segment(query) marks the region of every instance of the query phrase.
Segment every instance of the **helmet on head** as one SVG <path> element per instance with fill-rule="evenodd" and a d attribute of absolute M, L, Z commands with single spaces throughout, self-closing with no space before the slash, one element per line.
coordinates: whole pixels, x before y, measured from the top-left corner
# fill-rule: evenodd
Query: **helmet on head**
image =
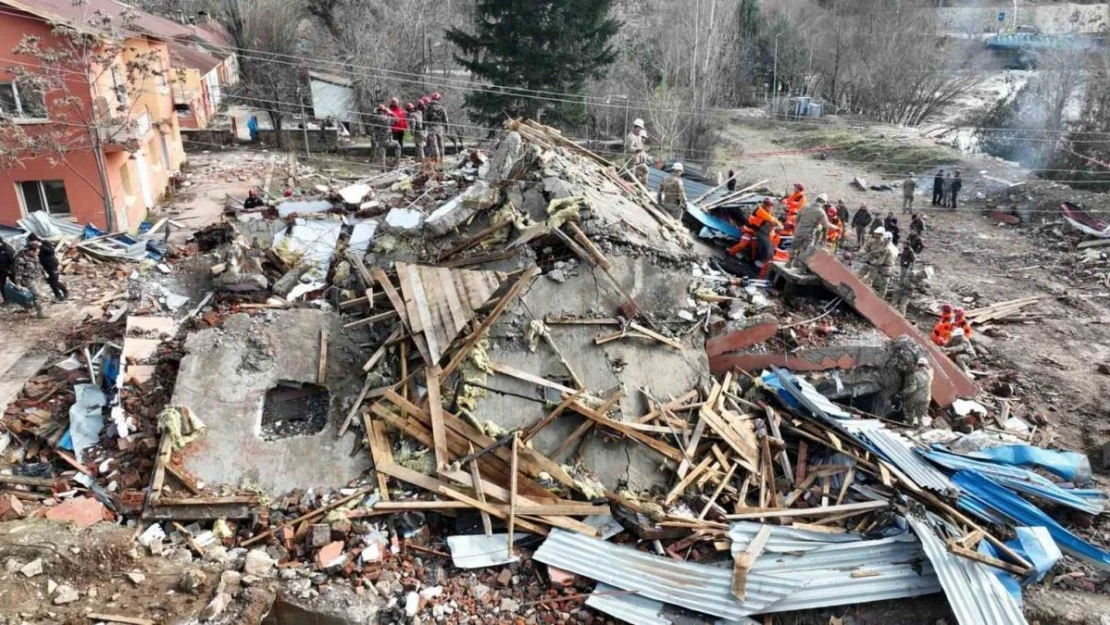
<path fill-rule="evenodd" d="M 671 170 L 671 171 L 676 172 L 682 172 L 684 171 L 684 167 L 682 163 L 681 162 L 677 162 L 672 165 Z"/>
<path fill-rule="evenodd" d="M 386 111 L 387 109 L 386 105 L 383 103 L 379 103 L 376 107 L 377 112 L 378 111 Z"/>
<path fill-rule="evenodd" d="M 794 183 L 794 189 L 797 191 L 805 191 L 805 188 L 803 184 L 799 182 L 795 182 L 797 183 Z"/>
<path fill-rule="evenodd" d="M 415 108 L 414 104 L 410 102 L 405 105 L 405 109 L 410 112 L 415 110 Z"/>
<path fill-rule="evenodd" d="M 831 219 L 835 219 L 837 216 L 837 212 L 835 207 L 829 204 L 826 208 L 826 212 L 827 216 Z"/>
<path fill-rule="evenodd" d="M 252 188 L 248 190 L 248 197 L 253 197 L 257 196 L 257 191 Z"/>
<path fill-rule="evenodd" d="M 886 232 L 885 228 L 881 226 L 878 226 L 873 232 L 874 235 L 884 235 Z"/>
<path fill-rule="evenodd" d="M 953 311 L 953 307 L 950 303 L 945 303 L 944 305 L 943 303 L 941 310 L 945 313 L 952 313 Z"/>
<path fill-rule="evenodd" d="M 435 92 L 430 95 L 432 101 L 438 101 L 442 99 L 442 95 L 438 92 Z"/>
<path fill-rule="evenodd" d="M 957 318 L 962 317 L 965 315 L 965 310 L 962 308 L 954 308 L 954 313 Z"/>
<path fill-rule="evenodd" d="M 891 232 L 884 232 L 883 235 L 882 235 L 885 241 L 892 241 L 893 239 L 893 233 Z"/>
<path fill-rule="evenodd" d="M 642 119 L 638 118 L 633 121 L 633 127 L 644 128 L 644 122 Z"/>
<path fill-rule="evenodd" d="M 774 201 L 772 198 L 768 197 L 764 197 L 764 198 L 761 203 L 764 206 L 768 206 L 773 207 L 774 205 Z"/>
<path fill-rule="evenodd" d="M 421 97 L 419 101 L 419 105 L 425 106 L 429 104 L 431 100 L 426 96 L 422 97 Z"/>
<path fill-rule="evenodd" d="M 929 362 L 927 357 L 923 356 L 922 356 L 918 358 L 916 362 L 917 366 L 928 366 Z"/>
<path fill-rule="evenodd" d="M 821 203 L 826 203 L 828 202 L 828 198 L 827 194 L 822 193 L 817 196 L 816 200 Z"/>
<path fill-rule="evenodd" d="M 399 106 L 399 100 L 395 97 L 391 97 L 389 101 L 389 107 L 391 108 Z"/>

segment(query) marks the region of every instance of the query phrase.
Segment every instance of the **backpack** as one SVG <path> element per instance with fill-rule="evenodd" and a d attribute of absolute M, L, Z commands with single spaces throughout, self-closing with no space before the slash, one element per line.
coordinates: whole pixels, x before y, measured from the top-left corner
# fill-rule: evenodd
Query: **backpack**
<path fill-rule="evenodd" d="M 34 294 L 29 290 L 9 280 L 4 284 L 4 294 L 8 301 L 16 303 L 25 308 L 29 309 L 34 306 L 35 298 Z"/>
<path fill-rule="evenodd" d="M 439 103 L 433 103 L 428 106 L 425 115 L 425 122 L 431 124 L 441 124 L 446 123 L 446 111 Z"/>

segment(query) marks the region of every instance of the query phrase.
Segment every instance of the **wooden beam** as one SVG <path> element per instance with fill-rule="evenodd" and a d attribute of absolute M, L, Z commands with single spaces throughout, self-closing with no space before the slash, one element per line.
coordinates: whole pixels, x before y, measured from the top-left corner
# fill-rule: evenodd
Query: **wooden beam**
<path fill-rule="evenodd" d="M 577 441 L 587 434 L 594 425 L 593 420 L 587 419 L 576 428 L 570 435 L 563 439 L 550 457 L 556 461 Z M 622 389 L 618 389 L 598 408 L 597 412 L 602 415 L 607 415 L 608 412 L 623 394 Z M 572 397 L 570 403 L 575 403 L 577 400 Z M 574 396 L 581 394 L 581 391 L 577 391 Z"/>
<path fill-rule="evenodd" d="M 514 543 L 514 533 L 517 511 L 517 496 L 518 462 L 519 432 L 514 432 L 511 446 L 510 483 L 510 491 L 507 538 L 507 552 L 511 557 L 513 553 Z"/>
<path fill-rule="evenodd" d="M 340 499 L 324 507 L 311 511 L 278 526 L 273 527 L 242 542 L 240 546 L 245 547 L 249 546 L 273 535 L 280 529 L 286 527 L 292 527 L 304 521 L 324 515 L 328 512 L 354 500 L 366 496 L 371 493 L 373 489 L 367 488 Z"/>
<path fill-rule="evenodd" d="M 507 308 L 519 295 L 523 289 L 540 271 L 539 267 L 533 266 L 526 270 L 509 289 L 507 293 L 501 298 L 490 313 L 481 323 L 477 329 L 465 340 L 462 347 L 456 352 L 442 372 L 442 377 L 447 378 L 468 357 L 470 352 L 483 337 L 493 324 Z"/>
<path fill-rule="evenodd" d="M 367 374 L 359 394 L 347 414 L 337 433 L 337 438 L 343 437 L 357 413 L 370 390 L 371 378 L 369 374 Z"/>
<path fill-rule="evenodd" d="M 762 553 L 772 532 L 771 527 L 763 524 L 744 551 L 735 556 L 731 589 L 732 595 L 742 603 L 746 598 L 746 585 L 749 573 Z"/>
<path fill-rule="evenodd" d="M 326 328 L 321 328 L 320 333 L 320 341 L 318 365 L 317 378 L 317 385 L 323 385 L 326 383 L 326 378 L 328 354 L 328 332 Z"/>
<path fill-rule="evenodd" d="M 721 481 L 704 507 L 698 517 L 699 520 L 703 520 L 731 479 L 738 465 L 737 463 L 732 463 L 729 468 L 725 476 Z"/>
<path fill-rule="evenodd" d="M 728 521 L 770 518 L 824 516 L 848 512 L 859 513 L 888 508 L 890 502 L 882 501 L 870 501 L 864 502 L 831 506 L 820 508 L 796 508 L 785 509 L 779 508 L 729 515 L 725 517 Z"/>
<path fill-rule="evenodd" d="M 440 381 L 438 365 L 430 364 L 426 371 L 429 413 L 434 444 L 437 472 L 445 469 L 449 460 L 449 452 L 447 446 L 447 433 L 443 418 L 442 400 L 440 394 Z"/>
<path fill-rule="evenodd" d="M 696 467 L 683 478 L 669 491 L 664 500 L 664 505 L 669 505 L 703 472 L 704 472 L 715 459 L 712 455 L 707 455 Z"/>
<path fill-rule="evenodd" d="M 375 351 L 363 366 L 362 370 L 365 372 L 370 372 L 384 357 L 389 346 L 395 341 L 401 339 L 404 335 L 405 331 L 404 327 L 398 326 L 393 332 Z M 406 376 L 402 376 L 403 380 Z"/>
<path fill-rule="evenodd" d="M 511 219 L 506 218 L 494 223 L 453 246 L 439 255 L 437 261 L 442 262 L 453 255 L 471 248 L 479 244 L 494 233 L 514 223 Z"/>
<path fill-rule="evenodd" d="M 473 485 L 477 499 L 482 503 L 486 503 L 486 498 L 481 485 L 482 483 L 477 458 L 469 463 L 472 480 Z M 488 536 L 492 535 L 492 524 L 490 516 L 487 512 L 480 511 L 481 518 L 485 535 Z M 473 454 L 474 450 L 473 443 L 469 444 L 470 453 Z"/>
<path fill-rule="evenodd" d="M 392 319 L 398 316 L 396 309 L 375 314 L 368 317 L 344 324 L 344 329 L 354 329 Z"/>

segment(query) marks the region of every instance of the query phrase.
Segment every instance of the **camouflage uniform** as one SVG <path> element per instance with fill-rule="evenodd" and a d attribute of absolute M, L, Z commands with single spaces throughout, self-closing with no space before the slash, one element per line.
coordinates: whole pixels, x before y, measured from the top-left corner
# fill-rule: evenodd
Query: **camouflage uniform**
<path fill-rule="evenodd" d="M 878 256 L 877 268 L 878 274 L 875 278 L 873 285 L 874 292 L 885 299 L 891 279 L 895 273 L 899 254 L 897 249 L 893 244 L 888 242 Z"/>
<path fill-rule="evenodd" d="M 672 174 L 662 181 L 658 190 L 658 201 L 671 216 L 677 219 L 681 219 L 687 200 L 684 187 L 681 177 L 676 174 Z"/>
<path fill-rule="evenodd" d="M 909 303 L 916 291 L 926 289 L 928 277 L 926 271 L 922 269 L 914 268 L 903 272 L 897 286 L 894 296 L 894 307 L 904 316 L 906 313 Z"/>
<path fill-rule="evenodd" d="M 28 245 L 16 255 L 13 276 L 13 281 L 18 285 L 30 291 L 33 297 L 33 305 L 39 317 L 43 317 L 43 313 L 39 295 L 35 286 L 42 275 L 42 269 L 38 257 L 38 252 Z"/>
<path fill-rule="evenodd" d="M 373 159 L 384 161 L 390 146 L 394 143 L 390 134 L 392 119 L 386 112 L 378 111 L 371 117 L 373 148 Z"/>
<path fill-rule="evenodd" d="M 944 350 L 955 363 L 965 372 L 971 372 L 970 362 L 976 355 L 974 348 L 963 332 L 954 332 Z"/>
<path fill-rule="evenodd" d="M 634 178 L 646 187 L 648 183 L 649 171 L 648 160 L 648 156 L 645 150 L 645 146 L 644 137 L 634 131 L 629 133 L 625 140 L 625 152 L 631 159 L 630 165 Z"/>
<path fill-rule="evenodd" d="M 424 116 L 424 123 L 427 134 L 427 141 L 429 149 L 429 156 L 438 161 L 442 160 L 444 156 L 444 136 L 449 122 L 447 113 L 441 102 L 433 101 L 428 104 Z"/>
<path fill-rule="evenodd" d="M 870 286 L 877 279 L 880 272 L 880 257 L 885 251 L 885 242 L 881 235 L 877 235 L 873 234 L 867 241 L 864 246 L 861 253 L 862 259 L 864 266 L 862 270 L 859 274 L 859 279 Z"/>
<path fill-rule="evenodd" d="M 421 109 L 417 108 L 408 113 L 408 119 L 409 129 L 414 139 L 417 150 L 417 156 L 418 160 L 425 158 L 425 145 L 427 142 L 427 134 L 423 118 L 423 113 Z"/>
<path fill-rule="evenodd" d="M 933 380 L 933 371 L 927 366 L 916 366 L 914 370 L 906 376 L 902 390 L 904 415 L 907 422 L 915 426 L 922 426 L 925 418 L 928 414 L 928 410 L 931 399 L 931 387 Z"/>
<path fill-rule="evenodd" d="M 816 241 L 825 241 L 825 234 L 831 226 L 826 213 L 822 207 L 816 204 L 808 204 L 799 209 L 790 251 L 788 266 L 793 267 L 797 265 L 814 247 Z"/>

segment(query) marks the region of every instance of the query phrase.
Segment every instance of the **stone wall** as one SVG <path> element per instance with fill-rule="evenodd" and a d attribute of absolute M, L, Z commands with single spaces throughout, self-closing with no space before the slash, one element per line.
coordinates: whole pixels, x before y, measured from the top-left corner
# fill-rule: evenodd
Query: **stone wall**
<path fill-rule="evenodd" d="M 1042 5 L 1024 5 L 1018 4 L 1016 26 L 1033 26 L 1046 34 L 1095 33 L 1105 31 L 1110 23 L 1110 4 L 1088 4 L 1058 3 Z M 1015 26 L 1013 4 L 1006 3 L 994 6 L 968 7 L 947 7 L 938 9 L 942 31 L 949 34 L 978 34 L 999 32 L 1000 26 L 1011 31 Z M 1005 21 L 1000 24 L 998 19 L 999 13 L 1005 13 Z"/>

